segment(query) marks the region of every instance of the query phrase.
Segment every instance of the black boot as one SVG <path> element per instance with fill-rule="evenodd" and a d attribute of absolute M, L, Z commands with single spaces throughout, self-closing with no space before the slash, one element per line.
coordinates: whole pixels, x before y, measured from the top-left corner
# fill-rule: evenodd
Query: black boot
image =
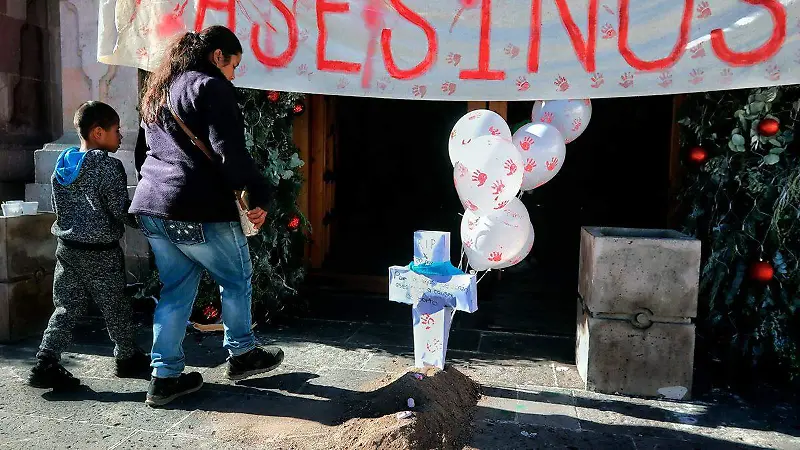
<path fill-rule="evenodd" d="M 136 353 L 130 357 L 125 359 L 117 359 L 116 362 L 115 375 L 120 378 L 127 378 L 150 379 L 151 366 L 150 368 L 151 359 L 150 355 L 145 353 L 142 351 L 137 349 Z"/>
<path fill-rule="evenodd" d="M 75 377 L 55 360 L 39 359 L 36 365 L 32 368 L 27 381 L 27 384 L 33 387 L 57 390 L 71 390 L 77 388 L 80 384 L 80 380 Z"/>
<path fill-rule="evenodd" d="M 252 350 L 244 354 L 229 358 L 226 374 L 227 378 L 235 381 L 244 379 L 254 375 L 264 373 L 272 370 L 278 367 L 282 362 L 284 358 L 284 352 L 279 347 L 257 347 Z"/>
<path fill-rule="evenodd" d="M 165 405 L 170 402 L 183 395 L 198 391 L 203 385 L 202 375 L 197 372 L 193 372 L 186 374 L 182 374 L 176 378 L 161 378 L 153 377 L 150 382 L 146 398 L 146 404 L 152 407 Z"/>

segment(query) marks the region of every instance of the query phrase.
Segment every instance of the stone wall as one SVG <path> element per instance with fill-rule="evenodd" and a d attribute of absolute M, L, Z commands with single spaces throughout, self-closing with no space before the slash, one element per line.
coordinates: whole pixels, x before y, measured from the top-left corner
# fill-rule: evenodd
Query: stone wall
<path fill-rule="evenodd" d="M 4 47 L 0 54 L 0 200 L 23 199 L 25 184 L 34 180 L 34 151 L 61 135 L 62 126 L 61 111 L 59 24 L 59 0 L 0 0 L 0 41 Z"/>
<path fill-rule="evenodd" d="M 14 171 L 25 171 L 25 177 L 19 180 L 28 183 L 21 192 L 27 201 L 39 201 L 40 211 L 52 211 L 50 177 L 53 171 L 58 154 L 66 148 L 80 145 L 78 136 L 72 125 L 72 119 L 75 111 L 84 101 L 97 100 L 107 103 L 116 109 L 120 116 L 123 139 L 121 148 L 114 156 L 122 160 L 128 176 L 128 193 L 132 197 L 137 181 L 133 161 L 133 151 L 137 136 L 139 117 L 137 109 L 138 99 L 138 73 L 134 68 L 101 64 L 97 60 L 98 16 L 100 0 L 27 0 L 28 9 L 37 11 L 42 8 L 60 25 L 50 30 L 53 51 L 45 59 L 52 61 L 50 78 L 55 80 L 55 89 L 50 93 L 54 100 L 50 105 L 50 130 L 29 147 L 24 164 L 14 163 Z M 149 246 L 140 232 L 129 229 L 123 242 L 128 270 L 132 281 L 149 272 Z M 26 0 L 0 0 L 0 5 L 23 4 Z M 18 44 L 12 44 L 12 48 L 18 48 Z M 23 196 L 15 192 L 18 199 Z M 0 168 L 4 167 L 0 159 Z"/>

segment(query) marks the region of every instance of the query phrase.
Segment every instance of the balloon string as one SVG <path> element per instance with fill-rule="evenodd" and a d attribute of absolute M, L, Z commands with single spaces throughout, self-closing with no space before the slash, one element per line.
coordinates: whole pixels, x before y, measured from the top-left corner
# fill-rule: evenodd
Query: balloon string
<path fill-rule="evenodd" d="M 480 283 L 483 278 L 491 271 L 491 269 L 487 269 L 489 270 L 485 271 L 477 281 L 476 284 Z"/>

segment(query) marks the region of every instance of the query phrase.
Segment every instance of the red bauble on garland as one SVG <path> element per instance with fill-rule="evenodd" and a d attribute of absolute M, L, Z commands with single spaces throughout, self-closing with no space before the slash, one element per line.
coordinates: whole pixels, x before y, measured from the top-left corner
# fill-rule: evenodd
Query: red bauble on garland
<path fill-rule="evenodd" d="M 766 283 L 773 279 L 774 273 L 774 269 L 769 262 L 763 261 L 759 261 L 752 264 L 750 268 L 750 277 L 754 280 L 758 281 L 762 283 Z"/>
<path fill-rule="evenodd" d="M 698 146 L 693 148 L 689 152 L 688 157 L 691 162 L 698 164 L 703 164 L 708 158 L 708 152 L 703 148 Z"/>
<path fill-rule="evenodd" d="M 280 98 L 280 93 L 276 91 L 268 91 L 267 93 L 267 97 L 269 101 L 273 102 L 277 102 Z"/>
<path fill-rule="evenodd" d="M 775 119 L 770 118 L 766 118 L 761 120 L 758 124 L 758 131 L 761 136 L 770 137 L 776 135 L 779 131 L 780 126 L 779 122 Z"/>
<path fill-rule="evenodd" d="M 303 114 L 305 111 L 305 105 L 302 101 L 298 101 L 294 106 L 292 111 L 295 116 L 299 116 Z"/>
<path fill-rule="evenodd" d="M 220 313 L 218 309 L 211 305 L 208 305 L 203 308 L 203 316 L 208 320 L 215 320 L 219 317 Z"/>
<path fill-rule="evenodd" d="M 294 216 L 289 222 L 287 226 L 288 226 L 289 229 L 293 231 L 298 229 L 300 225 L 300 220 L 298 216 Z"/>

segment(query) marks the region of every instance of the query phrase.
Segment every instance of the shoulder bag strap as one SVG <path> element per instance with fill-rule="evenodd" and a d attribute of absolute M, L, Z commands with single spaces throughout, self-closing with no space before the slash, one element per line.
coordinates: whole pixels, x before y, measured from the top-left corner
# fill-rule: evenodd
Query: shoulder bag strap
<path fill-rule="evenodd" d="M 194 145 L 202 151 L 209 160 L 215 161 L 214 155 L 202 141 L 195 135 L 191 131 L 187 126 L 180 118 L 175 111 L 171 104 L 169 93 L 167 93 L 167 106 L 172 116 Z M 246 204 L 245 194 L 244 191 L 234 191 L 236 199 L 242 209 L 243 208 L 246 212 L 249 208 Z"/>

